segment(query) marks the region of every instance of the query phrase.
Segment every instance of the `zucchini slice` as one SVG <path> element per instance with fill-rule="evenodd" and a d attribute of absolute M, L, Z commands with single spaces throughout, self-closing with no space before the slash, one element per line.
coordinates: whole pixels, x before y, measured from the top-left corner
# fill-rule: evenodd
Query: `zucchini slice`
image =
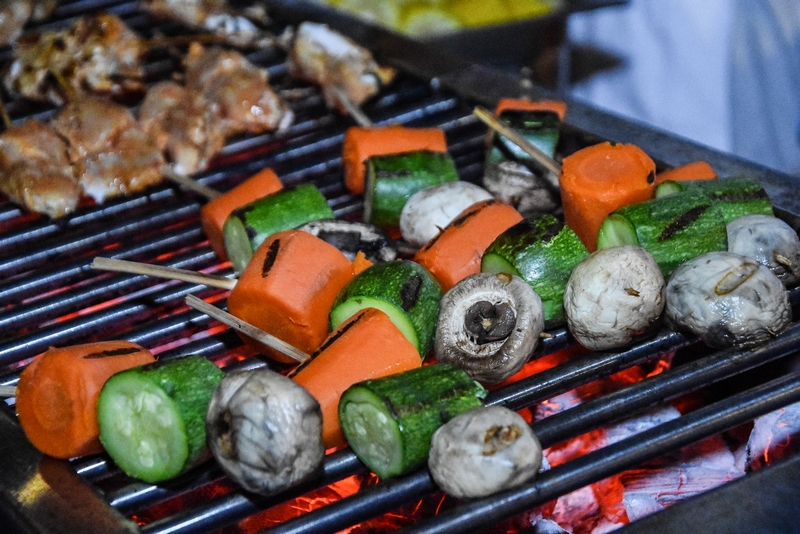
<path fill-rule="evenodd" d="M 659 198 L 690 191 L 697 191 L 705 194 L 720 211 L 726 224 L 739 217 L 751 214 L 774 215 L 771 202 L 764 188 L 755 180 L 745 177 L 734 177 L 708 180 L 665 181 L 657 186 L 655 192 L 655 197 Z"/>
<path fill-rule="evenodd" d="M 453 366 L 442 364 L 435 364 L 378 379 L 366 380 L 351 386 L 342 394 L 339 404 L 339 418 L 345 436 L 354 453 L 369 469 L 382 478 L 400 475 L 422 465 L 426 461 L 433 433 L 442 425 L 457 415 L 482 405 L 482 399 L 488 394 L 485 388 L 473 380 L 463 371 Z"/>
<path fill-rule="evenodd" d="M 105 384 L 98 399 L 98 422 L 101 442 L 115 463 L 128 475 L 152 483 L 171 479 L 205 459 L 209 453 L 206 444 L 205 417 L 212 393 L 225 374 L 213 363 L 199 356 L 190 356 L 184 358 L 140 366 L 113 375 Z"/>

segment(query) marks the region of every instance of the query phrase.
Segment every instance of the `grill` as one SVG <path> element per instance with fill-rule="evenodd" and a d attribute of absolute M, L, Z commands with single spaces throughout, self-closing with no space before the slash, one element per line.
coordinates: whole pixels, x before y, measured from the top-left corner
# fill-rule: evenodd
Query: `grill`
<path fill-rule="evenodd" d="M 166 183 L 140 194 L 84 208 L 64 220 L 52 221 L 23 213 L 8 201 L 0 204 L 0 385 L 14 385 L 28 360 L 50 347 L 104 339 L 127 339 L 147 347 L 163 359 L 198 353 L 230 369 L 268 365 L 247 350 L 230 330 L 185 306 L 183 298 L 190 293 L 224 306 L 225 292 L 187 283 L 162 281 L 136 275 L 103 273 L 89 268 L 92 257 L 102 255 L 224 275 L 231 274 L 228 264 L 219 262 L 208 246 L 199 225 L 200 198 Z M 481 500 L 451 504 L 436 513 L 422 513 L 406 532 L 469 532 L 492 527 L 520 513 L 582 487 L 753 420 L 758 416 L 800 400 L 800 375 L 787 364 L 800 347 L 800 324 L 795 323 L 780 338 L 754 350 L 711 351 L 687 336 L 666 330 L 624 352 L 590 353 L 491 392 L 486 402 L 521 409 L 635 366 L 646 366 L 671 353 L 678 353 L 673 368 L 532 424 L 544 448 L 627 416 L 698 391 L 705 403 L 679 418 L 550 469 L 526 486 Z M 234 487 L 210 461 L 169 484 L 150 485 L 127 478 L 103 455 L 64 462 L 44 457 L 28 444 L 9 405 L 0 410 L 2 522 L 21 532 L 128 532 L 165 533 L 234 532 L 231 525 L 355 475 L 367 481 L 357 492 L 271 527 L 268 532 L 336 532 L 429 498 L 437 490 L 425 469 L 394 480 L 375 482 L 348 449 L 327 455 L 322 475 L 276 497 L 257 497 Z M 400 80 L 364 108 L 374 122 L 443 127 L 462 179 L 481 180 L 485 127 L 470 113 L 475 104 L 491 105 L 501 96 L 553 97 L 542 89 L 532 89 L 516 75 L 467 63 L 408 40 L 301 2 L 270 1 L 278 26 L 308 19 L 326 22 L 370 47 L 380 60 L 401 68 Z M 287 132 L 232 140 L 198 180 L 217 190 L 226 190 L 268 165 L 288 184 L 313 183 L 322 190 L 338 217 L 357 218 L 362 202 L 342 189 L 340 152 L 343 132 L 352 122 L 327 110 L 318 92 L 292 102 L 297 119 Z M 602 139 L 639 144 L 663 168 L 696 159 L 708 160 L 722 175 L 748 174 L 761 180 L 782 217 L 797 229 L 799 209 L 791 178 L 606 114 L 571 101 L 560 152 L 567 153 Z M 114 12 L 145 37 L 156 28 L 168 34 L 180 31 L 169 23 L 154 22 L 131 2 L 80 0 L 62 4 L 46 27 L 99 8 Z M 287 77 L 281 52 L 268 50 L 249 53 L 248 58 L 267 69 L 278 91 L 298 86 Z M 788 484 L 780 463 L 728 485 L 735 489 L 744 484 Z M 153 57 L 146 66 L 148 83 L 167 78 L 179 66 L 173 57 Z M 15 100 L 7 106 L 14 120 L 32 116 L 47 118 L 54 110 Z M 573 344 L 563 327 L 539 345 L 537 358 Z M 765 505 L 798 506 L 790 493 Z M 669 531 L 667 520 L 651 524 L 649 532 Z M 790 296 L 796 308 L 800 292 L 794 289 Z M 797 460 L 786 464 L 796 471 Z"/>

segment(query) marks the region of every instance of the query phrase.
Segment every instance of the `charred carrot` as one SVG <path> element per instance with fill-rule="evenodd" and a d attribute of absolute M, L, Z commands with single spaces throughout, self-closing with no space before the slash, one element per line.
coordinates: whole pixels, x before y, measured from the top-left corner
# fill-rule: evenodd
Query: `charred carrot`
<path fill-rule="evenodd" d="M 565 224 L 573 229 L 590 251 L 597 249 L 597 233 L 606 216 L 616 209 L 626 205 L 647 200 L 653 197 L 655 174 L 655 163 L 640 148 L 630 144 L 613 144 L 605 142 L 581 149 L 564 159 L 559 182 L 564 213 Z"/>
<path fill-rule="evenodd" d="M 289 230 L 274 234 L 265 240 L 256 250 L 253 257 L 239 278 L 227 301 L 228 311 L 235 316 L 307 353 L 314 352 L 329 333 L 328 313 L 339 292 L 353 276 L 353 265 L 336 247 L 309 233 L 297 230 Z M 278 361 L 289 363 L 294 361 L 281 354 L 248 338 L 244 338 L 245 342 Z"/>
<path fill-rule="evenodd" d="M 363 380 L 381 377 L 420 367 L 422 360 L 416 348 L 406 338 L 385 313 L 375 308 L 367 308 L 354 315 L 335 330 L 309 360 L 293 371 L 293 379 L 308 390 L 321 406 L 323 417 L 323 440 L 327 448 L 337 447 L 345 443 L 338 416 L 338 405 L 340 396 L 348 387 Z"/>
<path fill-rule="evenodd" d="M 394 125 L 386 127 L 350 127 L 345 134 L 343 144 L 343 167 L 345 187 L 352 193 L 359 194 L 364 193 L 365 175 L 365 163 L 371 156 L 387 155 L 412 151 L 425 150 L 436 152 L 447 152 L 446 138 L 442 130 L 435 128 L 408 128 L 398 125 Z"/>
<path fill-rule="evenodd" d="M 103 450 L 100 440 L 96 414 L 98 397 L 105 382 L 117 372 L 156 361 L 151 353 L 137 344 L 125 341 L 109 341 L 58 348 L 52 348 L 36 358 L 21 374 L 16 393 L 16 408 L 22 428 L 30 442 L 43 453 L 53 457 L 65 459 L 99 452 Z"/>
<path fill-rule="evenodd" d="M 696 161 L 669 169 L 661 172 L 656 175 L 656 186 L 666 181 L 700 180 L 713 179 L 718 177 L 711 165 L 704 161 Z"/>
<path fill-rule="evenodd" d="M 223 260 L 227 259 L 222 228 L 229 215 L 236 209 L 262 197 L 282 189 L 283 185 L 278 177 L 272 169 L 265 168 L 230 190 L 206 203 L 201 209 L 201 223 L 210 245 L 216 254 Z"/>
<path fill-rule="evenodd" d="M 563 121 L 568 106 L 565 102 L 550 100 L 540 100 L 536 101 L 532 100 L 506 97 L 499 100 L 496 106 L 494 114 L 498 116 L 505 111 L 511 110 L 530 111 L 550 111 L 558 115 L 560 121 Z"/>
<path fill-rule="evenodd" d="M 420 249 L 413 259 L 429 270 L 440 284 L 444 293 L 468 275 L 480 272 L 480 265 L 483 252 L 500 234 L 523 219 L 522 215 L 514 208 L 504 203 L 494 200 L 487 200 L 472 205 L 462 212 L 443 230 Z"/>

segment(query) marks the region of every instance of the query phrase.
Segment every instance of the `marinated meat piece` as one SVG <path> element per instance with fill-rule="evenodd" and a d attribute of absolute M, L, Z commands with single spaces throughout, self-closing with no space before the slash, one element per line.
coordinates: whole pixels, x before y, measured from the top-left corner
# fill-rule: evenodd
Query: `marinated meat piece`
<path fill-rule="evenodd" d="M 53 121 L 53 128 L 69 142 L 69 156 L 75 167 L 76 176 L 85 193 L 101 203 L 107 198 L 139 191 L 162 180 L 163 156 L 153 140 L 142 130 L 128 109 L 118 104 L 94 98 L 85 98 L 66 105 Z"/>
<path fill-rule="evenodd" d="M 321 24 L 304 22 L 297 29 L 287 60 L 289 71 L 292 76 L 321 86 L 327 105 L 347 114 L 349 106 L 342 99 L 343 93 L 356 107 L 379 92 L 381 86 L 390 83 L 396 74 L 393 68 L 379 66 L 369 51 L 359 46 L 351 40 Z"/>
<path fill-rule="evenodd" d="M 0 7 L 0 46 L 5 46 L 11 44 L 21 35 L 25 25 L 30 20 L 42 20 L 50 15 L 57 5 L 56 0 L 6 0 Z"/>
<path fill-rule="evenodd" d="M 150 88 L 140 108 L 139 116 L 140 124 L 143 129 L 166 155 L 167 159 L 172 162 L 177 172 L 186 175 L 205 169 L 213 156 L 223 148 L 225 140 L 219 125 L 219 118 L 211 109 L 205 99 L 175 82 L 165 81 L 157 84 Z"/>
<path fill-rule="evenodd" d="M 63 139 L 51 128 L 37 120 L 29 120 L 17 126 L 13 127 L 0 134 L 0 189 L 13 201 L 32 211 L 42 213 L 55 218 L 61 217 L 73 211 L 77 206 L 81 196 L 81 188 L 77 181 L 67 153 L 67 146 Z"/>
<path fill-rule="evenodd" d="M 33 100 L 49 101 L 59 106 L 74 95 L 98 94 L 118 98 L 143 92 L 142 73 L 140 60 L 145 48 L 140 38 L 117 17 L 107 14 L 98 14 L 93 16 L 80 18 L 67 30 L 42 32 L 21 37 L 14 49 L 14 59 L 4 79 L 4 83 L 8 90 Z"/>
<path fill-rule="evenodd" d="M 192 28 L 207 30 L 225 39 L 226 42 L 235 46 L 253 46 L 272 42 L 273 38 L 243 15 L 234 11 L 225 0 L 140 0 L 140 7 L 157 17 L 172 19 Z"/>
<path fill-rule="evenodd" d="M 219 116 L 220 122 L 221 134 L 226 137 L 245 132 L 255 134 L 271 130 L 287 128 L 293 119 L 293 115 L 288 107 L 269 85 L 267 71 L 252 64 L 238 52 L 216 48 L 206 48 L 198 43 L 192 43 L 186 58 L 186 88 L 200 95 L 209 103 L 211 111 Z"/>

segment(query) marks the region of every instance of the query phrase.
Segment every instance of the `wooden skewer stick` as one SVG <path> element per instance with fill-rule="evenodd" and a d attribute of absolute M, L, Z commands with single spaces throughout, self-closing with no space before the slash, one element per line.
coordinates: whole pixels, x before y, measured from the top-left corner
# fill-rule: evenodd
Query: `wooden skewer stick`
<path fill-rule="evenodd" d="M 299 350 L 280 339 L 268 333 L 263 331 L 248 323 L 217 307 L 212 305 L 193 295 L 186 295 L 185 300 L 187 305 L 196 310 L 204 313 L 211 317 L 257 341 L 274 349 L 300 363 L 306 362 L 311 356 Z"/>
<path fill-rule="evenodd" d="M 187 270 L 117 259 L 101 257 L 95 257 L 90 267 L 95 269 L 146 275 L 159 278 L 178 280 L 205 285 L 211 287 L 230 290 L 235 287 L 237 280 L 221 276 L 205 274 Z"/>
<path fill-rule="evenodd" d="M 373 126 L 371 119 L 356 105 L 345 91 L 340 87 L 334 85 L 333 89 L 341 103 L 359 126 L 364 127 L 369 127 Z"/>
<path fill-rule="evenodd" d="M 5 130 L 11 129 L 13 127 L 13 123 L 1 98 L 0 100 L 0 118 L 2 121 Z"/>
<path fill-rule="evenodd" d="M 6 398 L 15 397 L 16 395 L 16 387 L 14 386 L 0 386 L 0 398 Z"/>
<path fill-rule="evenodd" d="M 211 200 L 218 197 L 221 193 L 189 177 L 177 172 L 169 165 L 162 166 L 162 174 L 171 181 L 205 197 L 206 199 Z"/>
<path fill-rule="evenodd" d="M 548 171 L 544 176 L 554 188 L 559 188 L 558 178 L 560 174 L 561 168 L 560 164 L 526 139 L 512 128 L 507 126 L 498 120 L 488 111 L 484 108 L 479 106 L 474 109 L 474 113 L 477 117 L 494 130 L 507 138 L 512 142 L 518 146 Z"/>

